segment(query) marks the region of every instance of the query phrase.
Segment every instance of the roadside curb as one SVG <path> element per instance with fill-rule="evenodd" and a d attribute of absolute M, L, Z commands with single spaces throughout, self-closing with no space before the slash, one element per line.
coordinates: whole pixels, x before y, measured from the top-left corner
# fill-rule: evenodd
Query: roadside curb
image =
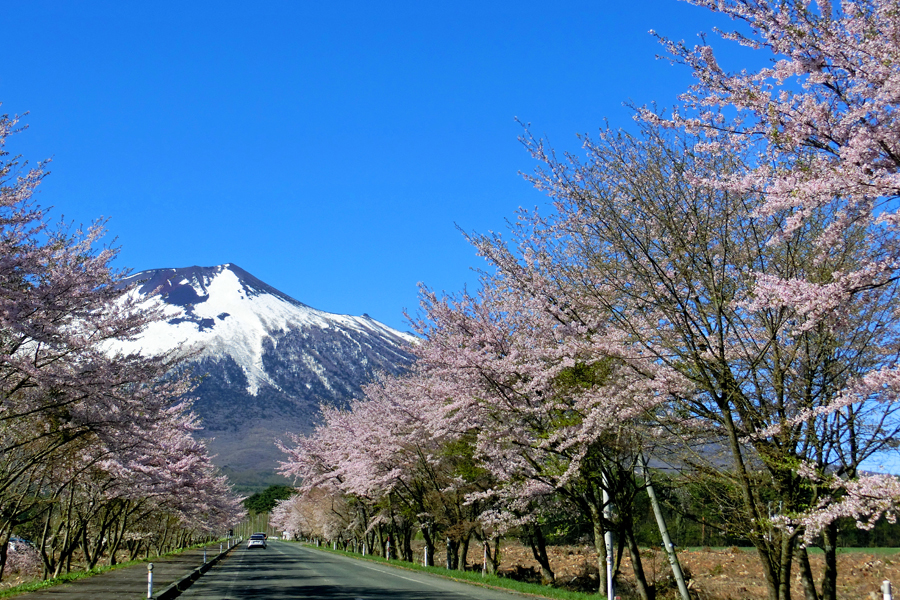
<path fill-rule="evenodd" d="M 187 589 L 213 566 L 228 555 L 231 551 L 240 544 L 235 544 L 234 546 L 225 549 L 199 567 L 193 570 L 187 575 L 164 588 L 158 593 L 152 596 L 147 600 L 169 600 L 177 597 Z"/>

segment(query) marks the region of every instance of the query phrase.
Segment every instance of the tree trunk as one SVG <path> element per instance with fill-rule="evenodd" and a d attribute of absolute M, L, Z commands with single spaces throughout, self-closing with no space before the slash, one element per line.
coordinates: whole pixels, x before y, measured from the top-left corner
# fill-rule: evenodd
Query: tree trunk
<path fill-rule="evenodd" d="M 448 570 L 457 570 L 459 567 L 459 545 L 456 540 L 449 537 L 447 539 L 447 565 Z"/>
<path fill-rule="evenodd" d="M 168 539 L 169 525 L 169 519 L 166 519 L 164 528 L 162 536 L 160 541 L 157 547 L 157 556 L 163 555 L 163 549 Z"/>
<path fill-rule="evenodd" d="M 461 542 L 460 555 L 460 569 L 464 571 L 467 570 L 468 563 L 467 559 L 468 555 L 468 551 L 471 538 L 471 532 L 467 532 L 463 537 Z"/>
<path fill-rule="evenodd" d="M 67 510 L 65 518 L 65 535 L 63 541 L 63 550 L 61 550 L 60 556 L 53 573 L 53 577 L 58 577 L 61 573 L 65 563 L 66 556 L 66 549 L 70 543 L 70 537 L 72 533 L 71 527 L 69 525 L 72 521 L 72 513 L 74 501 L 74 489 L 69 494 Z"/>
<path fill-rule="evenodd" d="M 605 595 L 608 589 L 607 572 L 607 551 L 604 537 L 605 533 L 600 516 L 599 510 L 592 505 L 591 508 L 591 517 L 594 546 L 598 556 L 598 593 Z"/>
<path fill-rule="evenodd" d="M 376 528 L 377 535 L 377 539 L 381 552 L 381 556 L 385 558 L 389 558 L 387 551 L 387 547 L 388 541 L 385 537 L 382 526 L 378 525 Z"/>
<path fill-rule="evenodd" d="M 759 524 L 763 521 L 758 509 L 754 488 L 743 455 L 743 450 L 739 438 L 738 429 L 734 423 L 730 401 L 720 396 L 717 400 L 718 407 L 721 411 L 730 446 L 731 455 L 734 462 L 734 469 L 741 492 L 745 510 L 752 522 Z M 779 571 L 773 559 L 773 551 L 770 543 L 757 538 L 753 540 L 755 546 L 762 565 L 770 600 L 779 600 L 780 583 L 779 578 Z M 726 395 L 732 394 L 740 398 L 742 394 L 739 389 L 725 390 Z"/>
<path fill-rule="evenodd" d="M 797 555 L 801 577 L 805 600 L 820 600 L 816 588 L 807 550 L 805 546 L 800 546 L 797 550 Z"/>
<path fill-rule="evenodd" d="M 632 566 L 638 591 L 643 600 L 654 600 L 655 596 L 655 591 L 648 583 L 643 568 L 639 548 L 629 523 L 623 528 L 623 532 L 632 561 Z"/>
<path fill-rule="evenodd" d="M 421 528 L 421 529 L 425 543 L 425 553 L 424 560 L 425 566 L 434 566 L 434 552 L 435 554 L 434 540 L 431 534 L 430 526 L 426 526 Z"/>
<path fill-rule="evenodd" d="M 499 569 L 500 551 L 500 546 L 501 542 L 500 538 L 495 538 L 495 542 L 493 548 L 491 546 L 490 539 L 485 539 L 483 543 L 485 547 L 487 560 L 486 562 L 487 572 L 490 574 L 496 575 Z"/>
<path fill-rule="evenodd" d="M 822 591 L 822 600 L 836 600 L 836 589 L 837 567 L 836 553 L 837 541 L 837 524 L 834 521 L 825 527 L 822 534 L 823 538 L 824 560 L 824 569 L 821 587 Z"/>
<path fill-rule="evenodd" d="M 791 591 L 790 587 L 791 581 L 791 573 L 793 558 L 793 547 L 795 539 L 795 535 L 789 535 L 785 532 L 781 533 L 781 546 L 779 576 L 780 581 L 779 592 L 780 600 L 791 600 Z"/>
<path fill-rule="evenodd" d="M 99 547 L 97 553 L 93 552 L 92 544 L 88 538 L 87 527 L 82 530 L 82 551 L 84 555 L 84 559 L 89 570 L 93 568 L 96 564 L 99 553 Z"/>
<path fill-rule="evenodd" d="M 129 552 L 129 560 L 133 561 L 137 559 L 140 554 L 143 544 L 142 540 L 138 539 L 139 540 L 134 540 L 126 541 L 126 547 Z"/>
<path fill-rule="evenodd" d="M 115 538 L 109 546 L 109 551 L 110 555 L 109 560 L 109 565 L 113 566 L 117 564 L 116 554 L 122 542 L 124 536 L 127 530 L 127 526 L 129 522 L 129 513 L 127 509 L 122 511 L 120 522 L 120 524 L 115 527 Z"/>
<path fill-rule="evenodd" d="M 779 600 L 778 592 L 780 588 L 777 571 L 774 567 L 771 560 L 771 553 L 767 551 L 763 546 L 756 545 L 757 554 L 763 567 L 763 572 L 766 582 L 770 600 Z"/>
<path fill-rule="evenodd" d="M 49 556 L 46 550 L 48 537 L 53 510 L 53 506 L 50 506 L 47 511 L 47 514 L 44 525 L 42 529 L 41 538 L 39 544 L 39 550 L 42 560 L 44 568 L 43 579 L 48 579 L 53 568 L 51 563 L 52 557 L 52 548 Z"/>
<path fill-rule="evenodd" d="M 0 581 L 2 581 L 3 571 L 4 573 L 7 557 L 8 541 L 9 541 L 11 530 L 8 526 L 4 526 L 0 531 Z"/>
<path fill-rule="evenodd" d="M 414 562 L 413 552 L 411 547 L 412 529 L 409 525 L 402 527 L 402 538 L 403 542 L 402 547 L 402 560 L 409 562 Z"/>
<path fill-rule="evenodd" d="M 529 544 L 531 548 L 533 556 L 541 567 L 542 581 L 545 585 L 555 581 L 555 575 L 551 569 L 546 549 L 546 543 L 540 526 L 536 524 L 530 526 L 531 533 L 528 537 Z"/>

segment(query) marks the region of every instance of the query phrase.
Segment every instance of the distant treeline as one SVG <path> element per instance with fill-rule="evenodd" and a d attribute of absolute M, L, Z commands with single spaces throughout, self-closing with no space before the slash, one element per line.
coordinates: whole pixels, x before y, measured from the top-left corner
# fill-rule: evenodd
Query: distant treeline
<path fill-rule="evenodd" d="M 285 485 L 271 485 L 263 491 L 254 494 L 250 496 L 243 501 L 243 505 L 247 512 L 253 514 L 268 513 L 274 508 L 279 500 L 286 500 L 296 493 L 295 488 Z"/>

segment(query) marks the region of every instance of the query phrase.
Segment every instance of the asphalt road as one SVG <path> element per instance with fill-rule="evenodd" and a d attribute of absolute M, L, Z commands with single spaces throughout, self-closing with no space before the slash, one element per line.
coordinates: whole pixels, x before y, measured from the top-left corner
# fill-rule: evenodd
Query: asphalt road
<path fill-rule="evenodd" d="M 256 599 L 276 600 L 285 599 L 369 600 L 521 600 L 524 596 L 457 582 L 423 573 L 321 552 L 295 543 L 274 541 L 269 543 L 268 548 L 248 550 L 245 545 L 234 550 L 231 556 L 214 567 L 184 593 L 179 598 L 229 600 Z"/>

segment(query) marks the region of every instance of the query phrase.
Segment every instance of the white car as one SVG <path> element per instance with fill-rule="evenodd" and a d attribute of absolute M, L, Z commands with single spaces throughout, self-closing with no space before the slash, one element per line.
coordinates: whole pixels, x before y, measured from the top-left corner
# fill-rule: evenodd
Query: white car
<path fill-rule="evenodd" d="M 267 549 L 266 534 L 256 533 L 250 536 L 247 547 L 249 549 L 256 548 L 260 548 Z"/>

